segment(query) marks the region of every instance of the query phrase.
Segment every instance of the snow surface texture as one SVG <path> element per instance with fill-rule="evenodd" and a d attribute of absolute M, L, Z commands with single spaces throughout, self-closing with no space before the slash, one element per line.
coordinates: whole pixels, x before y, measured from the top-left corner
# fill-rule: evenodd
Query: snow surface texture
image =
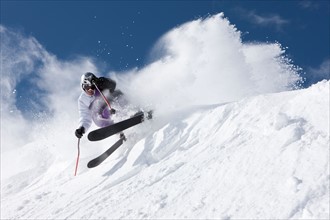
<path fill-rule="evenodd" d="M 126 131 L 128 141 L 96 169 L 86 168 L 87 162 L 97 156 L 117 140 L 116 136 L 101 142 L 92 143 L 83 138 L 81 142 L 81 155 L 77 177 L 73 177 L 77 150 L 77 140 L 73 134 L 76 124 L 71 122 L 77 119 L 76 100 L 80 92 L 78 88 L 81 68 L 96 70 L 95 66 L 87 59 L 61 62 L 42 48 L 35 39 L 27 39 L 1 27 L 4 59 L 1 101 L 1 128 L 10 126 L 14 133 L 1 129 L 1 219 L 135 219 L 139 218 L 168 219 L 198 218 L 235 219 L 329 219 L 329 81 L 323 81 L 309 88 L 291 91 L 301 81 L 297 71 L 283 55 L 279 44 L 242 44 L 239 32 L 220 14 L 206 19 L 189 22 L 168 32 L 158 43 L 153 53 L 156 60 L 142 69 L 119 74 L 111 73 L 119 82 L 118 84 L 131 100 L 142 106 L 156 110 L 154 119 Z M 16 63 L 11 63 L 19 55 L 19 65 L 39 74 L 37 83 L 45 92 L 41 98 L 51 111 L 50 118 L 42 116 L 27 120 L 15 106 L 16 96 L 12 93 L 20 80 L 30 74 L 19 70 Z M 18 39 L 28 50 L 10 50 L 13 39 Z M 64 77 L 62 83 L 51 85 L 54 74 L 59 78 Z M 76 86 L 77 90 L 68 94 L 67 89 Z M 27 56 L 32 47 L 35 57 Z"/>
<path fill-rule="evenodd" d="M 20 163 L 30 161 L 29 166 L 14 175 L 2 180 L 1 218 L 28 219 L 75 219 L 158 218 L 179 219 L 183 218 L 260 219 L 328 219 L 329 213 L 329 81 L 324 81 L 308 89 L 259 96 L 224 105 L 197 107 L 162 120 L 156 117 L 153 122 L 148 122 L 131 130 L 128 134 L 129 141 L 119 150 L 100 166 L 90 171 L 85 166 L 91 155 L 83 154 L 78 177 L 73 177 L 74 160 L 60 160 L 45 148 L 46 143 L 41 141 L 26 146 L 19 151 L 10 152 L 3 155 L 4 164 L 13 163 L 13 158 Z M 115 141 L 111 138 L 108 143 Z"/>

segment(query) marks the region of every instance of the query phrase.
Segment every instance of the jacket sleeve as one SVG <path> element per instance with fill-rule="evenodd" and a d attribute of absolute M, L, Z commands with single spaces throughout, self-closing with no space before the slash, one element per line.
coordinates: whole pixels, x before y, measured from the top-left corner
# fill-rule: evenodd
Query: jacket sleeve
<path fill-rule="evenodd" d="M 113 80 L 109 78 L 101 77 L 99 77 L 96 84 L 97 84 L 98 88 L 101 90 L 109 89 L 110 92 L 113 93 L 116 87 L 116 82 Z"/>
<path fill-rule="evenodd" d="M 81 95 L 78 100 L 78 104 L 79 118 L 79 127 L 83 126 L 85 129 L 85 133 L 89 129 L 92 123 L 92 121 L 91 112 L 90 112 L 88 100 L 84 100 L 84 99 L 83 95 Z"/>

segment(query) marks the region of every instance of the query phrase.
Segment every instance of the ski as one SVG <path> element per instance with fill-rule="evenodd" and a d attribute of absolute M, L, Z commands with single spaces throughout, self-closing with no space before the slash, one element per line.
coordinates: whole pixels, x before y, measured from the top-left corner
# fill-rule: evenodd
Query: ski
<path fill-rule="evenodd" d="M 147 119 L 151 119 L 152 117 L 152 111 L 148 111 L 145 117 L 144 112 L 139 112 L 130 118 L 117 123 L 113 124 L 109 126 L 105 127 L 92 131 L 88 134 L 88 140 L 93 141 L 99 141 L 118 133 L 131 127 L 141 123 L 143 122 L 145 118 Z"/>
<path fill-rule="evenodd" d="M 87 167 L 89 168 L 93 168 L 99 165 L 107 158 L 117 149 L 121 146 L 126 139 L 124 135 L 121 135 L 120 139 L 115 143 L 106 151 L 99 156 L 88 162 Z"/>

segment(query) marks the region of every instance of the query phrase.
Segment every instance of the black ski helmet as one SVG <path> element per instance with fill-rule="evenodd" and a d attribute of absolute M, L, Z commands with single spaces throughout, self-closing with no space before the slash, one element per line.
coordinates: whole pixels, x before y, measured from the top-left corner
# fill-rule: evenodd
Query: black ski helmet
<path fill-rule="evenodd" d="M 92 81 L 98 78 L 93 74 L 94 73 L 88 72 L 84 74 L 81 77 L 81 85 L 83 90 L 85 90 L 86 87 L 91 87 L 93 86 Z"/>

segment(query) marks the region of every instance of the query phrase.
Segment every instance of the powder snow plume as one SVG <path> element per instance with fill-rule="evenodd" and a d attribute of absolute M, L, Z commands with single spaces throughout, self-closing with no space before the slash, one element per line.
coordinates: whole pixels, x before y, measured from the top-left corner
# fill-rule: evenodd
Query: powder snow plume
<path fill-rule="evenodd" d="M 301 81 L 297 68 L 285 56 L 285 52 L 278 43 L 242 43 L 241 34 L 221 13 L 209 17 L 188 22 L 171 30 L 163 35 L 155 44 L 150 54 L 152 61 L 142 68 L 129 70 L 125 72 L 118 72 L 100 73 L 92 59 L 85 57 L 79 57 L 69 60 L 61 60 L 49 52 L 33 37 L 27 36 L 9 28 L 0 25 L 2 54 L 1 103 L 2 121 L 6 123 L 9 129 L 3 131 L 2 150 L 24 145 L 26 140 L 31 141 L 40 134 L 40 126 L 46 132 L 43 136 L 51 136 L 55 133 L 68 133 L 74 129 L 76 125 L 71 120 L 77 121 L 77 106 L 76 101 L 80 92 L 79 80 L 82 73 L 90 71 L 100 75 L 110 76 L 118 81 L 117 85 L 126 95 L 133 106 L 138 106 L 145 109 L 153 109 L 158 115 L 164 112 L 171 114 L 178 110 L 197 105 L 203 105 L 224 103 L 259 94 L 290 90 L 297 87 Z M 25 133 L 25 138 L 23 142 L 18 136 Z M 36 128 L 36 132 L 27 132 L 31 127 Z M 26 94 L 23 100 L 18 94 Z M 35 120 L 42 117 L 42 121 Z M 28 119 L 26 115 L 33 116 Z"/>
<path fill-rule="evenodd" d="M 160 39 L 155 46 L 150 56 L 155 60 L 143 68 L 130 71 L 125 74 L 116 74 L 120 84 L 131 100 L 144 106 L 150 106 L 160 112 L 180 109 L 195 105 L 215 104 L 234 101 L 242 98 L 260 94 L 290 90 L 296 88 L 302 82 L 302 78 L 298 75 L 299 68 L 295 67 L 285 56 L 285 52 L 278 43 L 242 43 L 241 34 L 221 13 L 210 17 L 189 22 L 171 30 Z"/>

